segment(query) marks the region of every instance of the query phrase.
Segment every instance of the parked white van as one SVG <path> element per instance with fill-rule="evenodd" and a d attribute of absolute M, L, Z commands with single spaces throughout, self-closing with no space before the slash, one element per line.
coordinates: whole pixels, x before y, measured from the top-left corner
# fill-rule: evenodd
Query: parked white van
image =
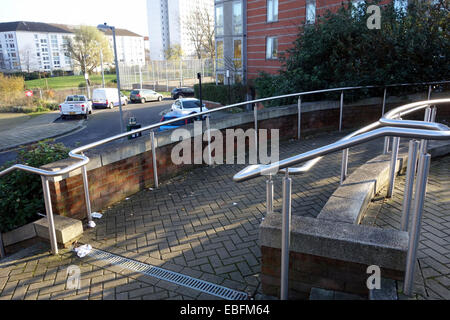
<path fill-rule="evenodd" d="M 103 107 L 112 109 L 115 106 L 119 106 L 118 91 L 116 88 L 97 88 L 99 89 L 94 89 L 93 93 L 92 98 L 93 107 Z M 128 105 L 128 98 L 121 93 L 121 101 L 122 105 Z"/>

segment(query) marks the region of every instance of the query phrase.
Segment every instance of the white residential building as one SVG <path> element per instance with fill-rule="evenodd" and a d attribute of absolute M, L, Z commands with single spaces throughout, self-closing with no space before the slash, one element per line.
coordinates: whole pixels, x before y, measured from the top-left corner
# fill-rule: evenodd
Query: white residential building
<path fill-rule="evenodd" d="M 214 17 L 214 0 L 147 0 L 148 24 L 150 47 L 150 56 L 152 60 L 163 60 L 165 57 L 165 51 L 172 46 L 177 44 L 180 45 L 183 52 L 186 57 L 193 57 L 195 53 L 194 47 L 187 32 L 187 26 L 191 14 L 197 10 L 208 10 L 211 17 Z M 211 21 L 212 27 L 215 22 Z"/>
<path fill-rule="evenodd" d="M 12 72 L 17 71 L 46 71 L 63 70 L 68 71 L 73 70 L 73 62 L 65 48 L 67 37 L 74 37 L 73 33 L 76 26 L 18 21 L 12 22 L 0 23 L 0 71 Z M 124 63 L 128 65 L 145 65 L 145 59 L 144 37 L 124 29 L 116 29 L 116 38 L 119 63 Z M 112 49 L 113 43 L 112 35 L 110 31 L 106 33 Z"/>
<path fill-rule="evenodd" d="M 72 62 L 64 47 L 66 37 L 71 35 L 68 31 L 45 23 L 27 22 L 16 22 L 0 23 L 0 70 L 13 71 L 47 71 L 59 69 L 60 70 L 72 70 Z"/>

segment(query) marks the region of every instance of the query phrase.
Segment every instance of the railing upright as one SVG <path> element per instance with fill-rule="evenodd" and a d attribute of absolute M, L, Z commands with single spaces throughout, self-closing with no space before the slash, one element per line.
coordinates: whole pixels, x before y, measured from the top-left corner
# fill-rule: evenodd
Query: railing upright
<path fill-rule="evenodd" d="M 414 283 L 414 276 L 417 253 L 419 243 L 420 235 L 421 222 L 426 192 L 426 188 L 430 164 L 431 156 L 428 154 L 420 154 L 419 159 L 419 163 L 415 191 L 413 211 L 413 216 L 411 229 L 409 233 L 409 242 L 407 256 L 405 276 L 404 286 L 403 290 L 406 295 L 411 296 Z"/>
<path fill-rule="evenodd" d="M 297 106 L 298 110 L 298 114 L 297 131 L 297 139 L 300 140 L 301 134 L 301 96 L 299 96 L 298 99 Z"/>
<path fill-rule="evenodd" d="M 419 145 L 419 141 L 412 139 L 409 143 L 408 162 L 406 176 L 404 193 L 402 209 L 401 228 L 402 231 L 408 231 L 408 227 L 411 208 L 412 198 L 413 193 L 414 179 L 416 171 L 416 165 L 417 153 Z"/>
<path fill-rule="evenodd" d="M 283 181 L 283 196 L 282 219 L 282 223 L 281 266 L 281 289 L 280 296 L 281 300 L 288 300 L 289 278 L 289 259 L 290 237 L 291 211 L 291 206 L 292 196 L 291 192 L 292 186 L 292 180 L 289 176 L 289 170 L 286 170 L 285 178 L 284 176 Z"/>
<path fill-rule="evenodd" d="M 50 239 L 52 254 L 57 256 L 58 252 L 58 248 L 55 229 L 53 213 L 52 208 L 50 192 L 49 187 L 48 178 L 41 176 L 45 206 L 46 210 L 46 214 L 48 222 L 49 236 L 49 241 Z"/>
<path fill-rule="evenodd" d="M 396 170 L 397 164 L 398 153 L 399 149 L 400 137 L 393 137 L 393 142 L 391 155 L 390 166 L 389 183 L 388 185 L 387 198 L 391 198 L 392 197 L 395 185 Z"/>
<path fill-rule="evenodd" d="M 339 132 L 342 131 L 343 112 L 343 108 L 344 100 L 343 102 L 344 95 L 344 91 L 341 91 L 340 100 L 340 110 L 339 127 Z"/>
<path fill-rule="evenodd" d="M 254 126 L 255 134 L 254 132 L 255 138 L 255 153 L 257 160 L 258 158 L 258 121 L 257 108 L 257 104 L 255 104 L 254 109 Z"/>
<path fill-rule="evenodd" d="M 154 182 L 155 188 L 158 188 L 159 187 L 158 180 L 157 165 L 156 152 L 157 142 L 155 141 L 154 130 L 150 131 L 151 140 L 152 158 L 153 170 Z"/>

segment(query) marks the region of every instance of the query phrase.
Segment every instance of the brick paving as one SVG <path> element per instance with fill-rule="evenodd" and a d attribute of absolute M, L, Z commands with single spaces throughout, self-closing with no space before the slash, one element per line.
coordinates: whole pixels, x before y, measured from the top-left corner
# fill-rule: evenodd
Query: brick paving
<path fill-rule="evenodd" d="M 432 159 L 427 187 L 427 191 L 424 208 L 416 269 L 416 284 L 414 290 L 414 299 L 450 299 L 450 179 L 450 156 Z M 363 224 L 374 225 L 379 227 L 399 229 L 401 224 L 401 214 L 405 179 L 404 175 L 397 179 L 393 197 L 391 199 L 379 198 L 372 202 L 368 209 L 367 216 L 363 219 Z M 401 290 L 403 285 L 400 281 L 397 286 Z M 400 295 L 404 300 L 409 297 Z M 379 192 L 384 195 L 386 190 Z"/>
<path fill-rule="evenodd" d="M 86 230 L 80 242 L 90 244 L 94 247 L 143 262 L 175 271 L 231 288 L 255 294 L 260 293 L 260 252 L 258 242 L 259 225 L 265 214 L 265 177 L 237 184 L 232 181 L 232 176 L 246 166 L 242 165 L 221 165 L 210 167 L 200 167 L 161 184 L 159 189 L 142 191 L 103 211 L 103 218 L 96 220 L 97 228 Z M 41 248 L 36 252 L 1 265 L 0 278 L 0 299 L 209 299 L 214 297 L 150 277 L 128 271 L 86 258 L 81 259 L 65 249 L 59 257 L 48 256 L 48 248 Z M 339 183 L 341 152 L 326 156 L 309 172 L 293 178 L 293 214 L 316 217 Z M 322 146 L 341 138 L 342 134 L 332 133 L 301 140 L 283 141 L 279 147 L 282 158 Z M 356 167 L 382 151 L 383 138 L 350 150 L 349 173 Z M 82 288 L 77 290 L 68 290 L 64 286 L 67 279 L 67 268 L 71 265 L 81 266 Z M 281 177 L 277 176 L 275 180 L 275 211 L 281 211 Z"/>

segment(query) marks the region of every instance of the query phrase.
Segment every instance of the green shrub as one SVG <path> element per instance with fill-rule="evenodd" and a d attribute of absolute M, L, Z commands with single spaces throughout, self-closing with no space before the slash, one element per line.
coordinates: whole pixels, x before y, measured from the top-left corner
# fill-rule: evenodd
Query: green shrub
<path fill-rule="evenodd" d="M 39 213 L 45 214 L 45 207 L 43 197 L 42 185 L 40 176 L 35 174 L 19 170 L 16 170 L 0 178 L 0 232 L 6 232 L 41 218 L 36 214 Z M 30 147 L 25 150 L 19 151 L 17 162 L 38 168 L 43 165 L 62 159 L 67 158 L 69 150 L 62 143 L 53 144 L 40 141 L 37 145 Z M 10 161 L 0 168 L 0 171 L 14 164 Z"/>
<path fill-rule="evenodd" d="M 202 99 L 220 103 L 224 105 L 232 104 L 246 101 L 246 94 L 248 90 L 248 86 L 241 84 L 234 84 L 229 87 L 226 85 L 217 85 L 214 83 L 203 83 L 202 86 Z M 195 97 L 199 99 L 199 84 L 194 84 Z"/>

